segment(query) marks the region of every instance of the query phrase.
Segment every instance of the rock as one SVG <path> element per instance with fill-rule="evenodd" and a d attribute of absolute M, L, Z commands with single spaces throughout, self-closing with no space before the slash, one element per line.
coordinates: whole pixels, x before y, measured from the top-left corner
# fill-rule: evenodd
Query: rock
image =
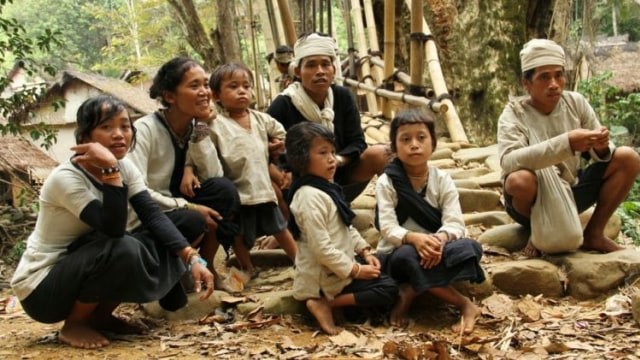
<path fill-rule="evenodd" d="M 494 191 L 484 190 L 461 189 L 458 189 L 460 197 L 460 202 L 463 214 L 476 211 L 481 212 L 485 211 L 500 210 L 502 209 L 502 205 L 500 202 L 500 194 Z"/>
<path fill-rule="evenodd" d="M 362 231 L 367 229 L 373 226 L 375 213 L 374 209 L 370 209 L 356 208 L 357 209 L 352 209 L 356 216 L 355 217 L 352 222 L 352 224 L 357 230 Z"/>
<path fill-rule="evenodd" d="M 633 249 L 627 249 L 606 254 L 598 254 L 594 253 L 578 252 L 563 256 L 547 256 L 548 260 L 563 268 L 567 274 L 568 282 L 568 294 L 579 300 L 599 297 L 617 289 L 624 284 L 631 274 L 636 274 L 640 273 L 640 252 Z"/>
<path fill-rule="evenodd" d="M 448 169 L 455 168 L 456 164 L 454 160 L 447 158 L 445 159 L 434 160 L 432 159 L 428 161 L 428 165 L 431 166 L 441 169 Z"/>
<path fill-rule="evenodd" d="M 452 158 L 453 152 L 454 151 L 449 148 L 444 148 L 440 149 L 436 149 L 433 153 L 431 157 L 431 160 L 450 159 Z"/>
<path fill-rule="evenodd" d="M 480 148 L 474 148 L 462 149 L 458 151 L 453 155 L 453 159 L 463 164 L 468 163 L 472 161 L 476 161 L 485 162 L 486 158 L 492 155 L 496 155 L 498 150 L 497 143 L 489 146 Z"/>
<path fill-rule="evenodd" d="M 454 288 L 463 294 L 473 299 L 483 299 L 490 296 L 494 291 L 493 284 L 492 286 L 491 278 L 487 276 L 486 280 L 483 282 L 478 284 L 467 281 L 458 282 L 453 284 Z"/>
<path fill-rule="evenodd" d="M 491 155 L 486 158 L 484 163 L 490 170 L 494 171 L 501 172 L 502 170 L 500 163 L 499 155 L 497 154 L 493 154 L 495 155 Z"/>
<path fill-rule="evenodd" d="M 305 303 L 294 299 L 292 295 L 293 291 L 291 290 L 285 290 L 281 291 L 273 291 L 253 294 L 252 298 L 257 300 L 257 302 L 250 302 L 238 304 L 237 308 L 239 312 L 244 314 L 252 311 L 259 306 L 263 304 L 265 313 L 278 315 L 285 314 L 301 314 L 307 312 Z"/>
<path fill-rule="evenodd" d="M 553 264 L 543 260 L 537 259 L 527 259 L 529 260 L 510 261 L 486 265 L 485 268 L 491 275 L 493 286 L 510 295 L 516 296 L 529 294 L 534 295 L 542 294 L 546 297 L 562 297 L 564 294 L 559 269 Z"/>
<path fill-rule="evenodd" d="M 461 147 L 460 143 L 454 142 L 454 143 L 442 141 L 438 141 L 437 143 L 436 150 L 438 150 L 444 148 L 448 148 L 455 152 L 461 149 Z"/>
<path fill-rule="evenodd" d="M 463 214 L 463 219 L 466 225 L 482 224 L 486 227 L 491 227 L 499 225 L 504 225 L 509 224 L 513 222 L 510 216 L 506 212 L 502 211 L 486 211 L 488 212 L 483 212 L 467 214 Z"/>
<path fill-rule="evenodd" d="M 364 195 L 360 195 L 353 200 L 351 204 L 351 208 L 354 209 L 374 209 L 376 204 L 376 200 L 374 196 Z"/>
<path fill-rule="evenodd" d="M 631 299 L 632 309 L 632 313 L 633 317 L 636 322 L 637 325 L 640 326 L 640 293 L 635 293 L 637 294 L 632 295 Z"/>
<path fill-rule="evenodd" d="M 481 187 L 502 187 L 502 185 L 501 172 L 498 172 L 494 171 L 481 176 L 476 177 L 471 180 L 473 180 L 478 183 Z"/>
<path fill-rule="evenodd" d="M 618 236 L 622 225 L 620 217 L 618 214 L 614 213 L 608 221 L 604 231 L 604 235 L 611 239 L 615 240 Z M 593 213 L 595 207 L 591 207 L 580 214 L 580 219 L 583 229 L 585 228 Z"/>
<path fill-rule="evenodd" d="M 215 290 L 209 298 L 203 301 L 199 299 L 201 293 L 191 293 L 187 295 L 188 299 L 188 302 L 186 306 L 174 312 L 168 311 L 162 308 L 157 301 L 149 303 L 143 304 L 142 305 L 143 310 L 150 316 L 154 318 L 161 318 L 172 321 L 179 320 L 197 320 L 211 313 L 222 304 L 221 298 L 224 296 L 228 296 L 229 294 L 223 291 Z"/>
<path fill-rule="evenodd" d="M 491 171 L 489 169 L 482 167 L 466 169 L 445 169 L 445 171 L 449 173 L 453 180 L 463 179 L 473 179 L 487 174 Z"/>
<path fill-rule="evenodd" d="M 285 267 L 292 266 L 293 264 L 291 260 L 282 249 L 271 249 L 269 250 L 251 250 L 250 253 L 252 264 L 256 267 L 262 268 Z M 240 268 L 238 261 L 235 255 L 232 255 L 227 261 L 225 265 L 229 267 L 234 266 Z"/>
<path fill-rule="evenodd" d="M 381 237 L 379 231 L 373 226 L 363 231 L 360 231 L 361 236 L 363 237 L 366 242 L 370 245 L 372 249 L 376 249 L 378 243 Z"/>
<path fill-rule="evenodd" d="M 476 239 L 482 244 L 501 247 L 511 252 L 519 251 L 525 247 L 528 241 L 531 232 L 526 228 L 519 224 L 514 223 L 495 227 L 494 227 L 486 231 Z"/>
<path fill-rule="evenodd" d="M 469 189 L 481 189 L 481 187 L 478 183 L 471 179 L 462 179 L 458 180 L 453 180 L 455 185 L 458 189 L 462 188 Z"/>

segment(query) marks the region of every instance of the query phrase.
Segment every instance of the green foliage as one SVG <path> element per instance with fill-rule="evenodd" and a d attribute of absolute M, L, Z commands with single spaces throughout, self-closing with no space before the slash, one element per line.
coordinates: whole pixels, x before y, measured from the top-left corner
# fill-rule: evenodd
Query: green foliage
<path fill-rule="evenodd" d="M 630 0 L 599 0 L 596 5 L 595 18 L 599 25 L 599 32 L 612 36 L 614 35 L 614 11 L 616 22 L 617 34 L 629 34 L 629 41 L 640 41 L 640 5 Z"/>

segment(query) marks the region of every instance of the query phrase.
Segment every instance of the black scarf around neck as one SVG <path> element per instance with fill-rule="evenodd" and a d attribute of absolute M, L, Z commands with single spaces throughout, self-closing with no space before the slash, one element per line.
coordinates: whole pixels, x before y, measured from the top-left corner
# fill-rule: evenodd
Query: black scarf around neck
<path fill-rule="evenodd" d="M 427 202 L 424 196 L 414 190 L 406 173 L 401 161 L 397 158 L 388 164 L 384 171 L 391 180 L 398 197 L 398 202 L 395 211 L 399 225 L 401 225 L 410 217 L 423 228 L 434 233 L 442 226 L 442 212 Z M 376 227 L 379 228 L 379 216 L 377 207 L 376 205 L 375 220 Z"/>
<path fill-rule="evenodd" d="M 318 189 L 330 196 L 337 208 L 341 219 L 345 225 L 349 226 L 355 216 L 349 205 L 345 199 L 340 185 L 330 182 L 325 179 L 311 175 L 305 175 L 294 179 L 290 188 L 287 202 L 290 204 L 297 190 L 298 190 L 303 186 L 308 185 Z M 294 238 L 298 238 L 300 234 L 300 230 L 296 222 L 293 214 L 291 213 L 288 226 Z"/>

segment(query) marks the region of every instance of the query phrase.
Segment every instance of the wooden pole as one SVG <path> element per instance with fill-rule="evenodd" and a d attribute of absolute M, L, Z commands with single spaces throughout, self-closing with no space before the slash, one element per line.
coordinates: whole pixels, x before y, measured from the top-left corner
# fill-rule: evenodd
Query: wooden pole
<path fill-rule="evenodd" d="M 436 95 L 439 101 L 447 105 L 448 110 L 444 115 L 447 128 L 453 142 L 469 143 L 468 139 L 463 128 L 460 120 L 451 100 L 447 98 L 448 92 L 442 71 L 440 65 L 436 46 L 427 23 L 423 17 L 423 30 L 428 39 L 426 43 L 426 55 L 429 72 Z M 406 4 L 412 12 L 410 0 L 405 0 Z"/>
<path fill-rule="evenodd" d="M 411 79 L 410 75 L 404 72 L 400 71 L 396 68 L 394 68 L 395 77 L 396 77 L 398 81 L 408 88 L 411 86 Z M 380 70 L 384 68 L 384 63 L 379 57 L 375 56 L 370 56 L 370 62 L 373 67 Z M 424 96 L 431 98 L 435 96 L 435 93 L 433 89 L 426 88 Z"/>
<path fill-rule="evenodd" d="M 369 44 L 368 49 L 374 54 L 379 54 L 380 50 L 376 29 L 376 24 L 373 9 L 372 0 L 364 0 L 363 3 L 364 4 L 365 16 L 367 26 L 366 26 L 368 37 Z M 372 68 L 373 81 L 379 86 L 383 80 L 383 68 Z M 360 57 L 365 56 L 366 53 L 361 53 Z"/>
<path fill-rule="evenodd" d="M 423 17 L 423 0 L 412 0 L 411 25 L 410 59 L 410 71 L 411 85 L 409 89 L 409 92 L 414 95 L 422 95 L 424 84 L 423 76 L 424 66 L 424 58 L 425 50 L 422 25 Z"/>
<path fill-rule="evenodd" d="M 277 1 L 278 0 L 265 0 L 269 11 L 271 12 L 270 17 L 273 21 L 272 25 L 275 29 L 274 34 L 275 41 L 277 45 L 287 44 L 287 39 L 286 41 L 281 15 Z"/>
<path fill-rule="evenodd" d="M 287 0 L 278 0 L 278 4 L 283 24 L 284 24 L 284 30 L 286 41 L 289 46 L 293 46 L 295 42 L 297 37 L 290 10 Z"/>
<path fill-rule="evenodd" d="M 353 21 L 355 26 L 356 34 L 358 37 L 358 51 L 361 56 L 367 53 L 366 40 L 362 15 L 362 10 L 359 0 L 351 0 L 351 13 L 353 17 Z M 370 66 L 368 62 L 362 62 L 360 69 L 362 76 L 366 85 L 374 86 L 373 80 L 371 79 Z M 378 112 L 377 100 L 375 96 L 372 92 L 367 92 L 366 97 L 367 105 L 369 113 L 376 115 Z M 350 0 L 345 0 L 346 7 Z"/>
<path fill-rule="evenodd" d="M 427 107 L 437 113 L 444 114 L 449 109 L 448 105 L 442 102 L 433 101 L 420 96 L 409 95 L 404 93 L 387 90 L 371 86 L 355 80 L 346 78 L 347 79 L 341 79 L 348 85 L 353 86 L 366 91 L 372 92 L 376 95 L 385 98 L 385 99 L 398 101 L 416 106 Z"/>
<path fill-rule="evenodd" d="M 343 17 L 345 22 L 345 26 L 347 34 L 348 50 L 348 77 L 354 78 L 358 75 L 356 73 L 355 60 L 355 52 L 353 31 L 352 24 L 350 16 L 350 4 L 348 0 L 342 0 Z"/>
<path fill-rule="evenodd" d="M 394 65 L 395 51 L 395 2 L 392 0 L 384 0 L 384 65 L 384 76 L 383 78 L 387 88 L 392 84 L 392 78 Z M 390 119 L 394 116 L 389 102 L 383 99 L 383 115 L 386 119 Z"/>
<path fill-rule="evenodd" d="M 261 27 L 263 30 L 263 34 L 265 42 L 265 48 L 267 52 L 272 51 L 275 56 L 275 49 L 279 43 L 277 45 L 273 38 L 277 36 L 277 29 L 271 6 L 271 0 L 259 0 L 256 4 L 256 11 L 261 22 Z M 275 81 L 279 73 L 278 69 L 274 65 L 275 61 L 271 61 L 268 65 L 269 93 L 267 97 L 269 99 L 273 98 L 274 94 L 278 94 L 278 85 Z"/>
<path fill-rule="evenodd" d="M 251 41 L 252 45 L 253 57 L 255 76 L 255 83 L 257 101 L 257 105 L 258 109 L 264 109 L 264 102 L 262 84 L 261 73 L 257 58 L 258 51 L 257 44 L 255 39 L 256 35 L 256 22 L 253 15 L 253 5 L 252 0 L 249 0 L 248 4 L 249 10 L 249 18 L 251 30 Z"/>

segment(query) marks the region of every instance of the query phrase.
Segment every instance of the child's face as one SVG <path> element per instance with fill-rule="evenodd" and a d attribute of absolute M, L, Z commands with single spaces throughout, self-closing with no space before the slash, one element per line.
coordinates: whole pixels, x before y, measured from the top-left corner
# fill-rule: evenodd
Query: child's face
<path fill-rule="evenodd" d="M 396 140 L 396 145 L 397 157 L 401 160 L 403 164 L 411 166 L 421 166 L 426 164 L 427 160 L 429 160 L 433 152 L 432 145 L 432 139 L 429 131 L 426 125 L 421 123 L 416 124 L 410 124 L 399 126 L 395 142 Z"/>
<path fill-rule="evenodd" d="M 99 124 L 89 134 L 89 138 L 87 142 L 95 142 L 99 143 L 111 151 L 118 160 L 124 158 L 130 147 L 133 134 L 132 127 L 127 111 L 123 110 L 110 119 L 106 120 Z"/>
<path fill-rule="evenodd" d="M 329 141 L 322 138 L 314 138 L 311 144 L 309 154 L 309 162 L 307 166 L 307 174 L 323 178 L 329 181 L 333 181 L 337 165 L 335 154 L 335 146 Z"/>
<path fill-rule="evenodd" d="M 249 74 L 242 70 L 237 70 L 226 78 L 222 80 L 219 92 L 213 94 L 215 100 L 220 102 L 222 107 L 229 112 L 242 111 L 248 109 L 252 101 L 252 82 Z"/>

